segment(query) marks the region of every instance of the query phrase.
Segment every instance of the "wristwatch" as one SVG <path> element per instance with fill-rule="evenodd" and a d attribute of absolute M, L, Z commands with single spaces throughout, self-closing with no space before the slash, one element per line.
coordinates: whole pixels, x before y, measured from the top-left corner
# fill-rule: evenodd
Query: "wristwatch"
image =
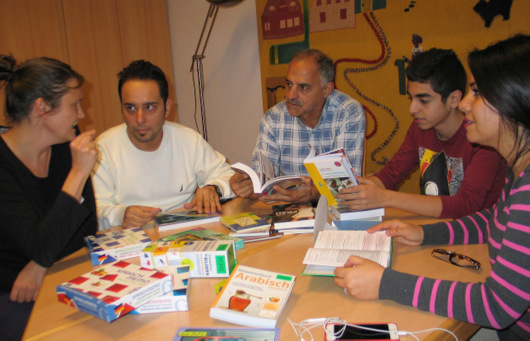
<path fill-rule="evenodd" d="M 220 200 L 222 198 L 223 194 L 223 193 L 220 188 L 219 186 L 215 185 L 208 185 L 206 186 L 210 186 L 214 187 L 215 190 Z"/>

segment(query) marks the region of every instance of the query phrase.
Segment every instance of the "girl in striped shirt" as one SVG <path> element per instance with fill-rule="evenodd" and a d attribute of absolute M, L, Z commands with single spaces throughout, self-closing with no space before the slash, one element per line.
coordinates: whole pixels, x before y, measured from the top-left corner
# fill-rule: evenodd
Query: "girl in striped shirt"
<path fill-rule="evenodd" d="M 467 283 L 443 280 L 401 273 L 362 258 L 351 256 L 344 266 L 335 270 L 335 283 L 353 296 L 360 299 L 388 299 L 440 315 L 496 329 L 500 340 L 530 340 L 530 334 L 530 94 L 530 36 L 520 34 L 480 50 L 473 50 L 467 58 L 472 75 L 470 79 L 470 90 L 460 104 L 460 108 L 465 114 L 467 137 L 469 141 L 495 148 L 506 160 L 509 166 L 502 193 L 496 205 L 489 209 L 452 221 L 422 226 L 413 225 L 396 220 L 381 223 L 367 231 L 386 230 L 386 234 L 407 245 L 466 244 L 487 243 L 491 265 L 490 276 L 482 283 Z"/>

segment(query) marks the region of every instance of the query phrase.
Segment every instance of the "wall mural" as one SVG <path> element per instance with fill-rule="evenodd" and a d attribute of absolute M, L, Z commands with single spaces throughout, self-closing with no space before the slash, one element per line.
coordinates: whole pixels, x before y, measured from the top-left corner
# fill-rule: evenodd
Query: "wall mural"
<path fill-rule="evenodd" d="M 516 13 L 511 8 L 519 4 L 529 10 L 530 2 L 507 0 L 481 0 L 473 3 L 456 0 L 433 1 L 385 0 L 256 0 L 260 42 L 260 53 L 265 100 L 264 107 L 269 108 L 282 100 L 285 92 L 285 74 L 288 62 L 297 51 L 309 48 L 320 49 L 335 60 L 335 82 L 336 88 L 349 94 L 364 105 L 367 119 L 366 137 L 371 163 L 370 170 L 376 170 L 386 163 L 401 143 L 406 130 L 411 121 L 407 106 L 405 68 L 415 55 L 430 47 L 453 48 L 464 62 L 469 45 L 463 37 L 457 41 L 444 36 L 452 34 L 459 37 L 461 33 L 475 32 L 480 36 L 473 43 L 480 42 L 485 44 L 496 40 L 486 33 L 501 27 L 515 33 L 528 26 L 526 18 L 522 15 L 513 26 L 505 27 Z M 405 129 L 401 129 L 400 120 L 405 120 Z M 385 151 L 390 145 L 391 151 Z"/>

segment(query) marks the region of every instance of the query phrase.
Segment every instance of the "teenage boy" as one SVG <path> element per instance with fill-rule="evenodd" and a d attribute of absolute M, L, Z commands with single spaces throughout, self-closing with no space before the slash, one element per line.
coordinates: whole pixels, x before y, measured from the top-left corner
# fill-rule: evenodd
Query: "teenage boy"
<path fill-rule="evenodd" d="M 498 200 L 504 180 L 506 163 L 496 151 L 483 146 L 472 144 L 467 140 L 463 114 L 458 108 L 466 88 L 466 76 L 464 68 L 453 50 L 431 49 L 416 56 L 406 70 L 408 93 L 411 101 L 409 109 L 413 119 L 403 143 L 397 152 L 380 172 L 370 177 L 358 177 L 360 185 L 342 190 L 336 197 L 345 200 L 341 203 L 355 210 L 383 207 L 393 207 L 426 216 L 445 218 L 458 218 L 492 206 Z M 420 180 L 421 194 L 406 193 L 395 191 L 396 187 L 419 166 L 421 171 Z"/>

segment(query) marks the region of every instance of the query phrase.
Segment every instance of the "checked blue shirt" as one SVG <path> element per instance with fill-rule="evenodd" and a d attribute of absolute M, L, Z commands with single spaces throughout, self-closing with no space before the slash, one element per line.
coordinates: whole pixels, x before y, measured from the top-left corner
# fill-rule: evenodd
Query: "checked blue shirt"
<path fill-rule="evenodd" d="M 253 155 L 252 162 L 253 168 L 257 169 L 258 156 L 260 152 L 271 161 L 275 169 L 275 175 L 308 175 L 303 163 L 310 151 L 310 143 L 319 154 L 343 147 L 357 175 L 362 175 L 363 152 L 366 121 L 364 111 L 361 104 L 349 96 L 335 89 L 327 99 L 319 122 L 315 128 L 310 128 L 304 125 L 299 118 L 291 116 L 288 112 L 284 100 L 267 111 L 261 121 L 259 134 Z"/>

